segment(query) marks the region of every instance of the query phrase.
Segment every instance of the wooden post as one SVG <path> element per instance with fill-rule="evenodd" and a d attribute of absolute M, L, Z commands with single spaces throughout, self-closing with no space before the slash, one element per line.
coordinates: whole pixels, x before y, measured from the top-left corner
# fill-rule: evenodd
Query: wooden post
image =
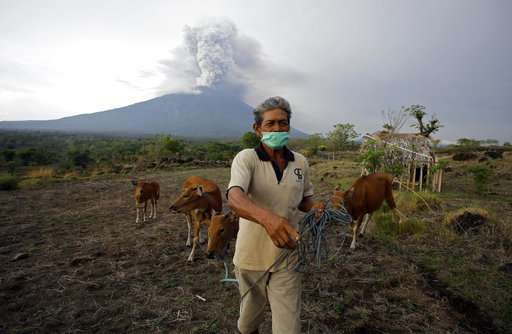
<path fill-rule="evenodd" d="M 438 192 L 441 192 L 442 186 L 443 171 L 442 168 L 439 172 L 438 190 Z"/>
<path fill-rule="evenodd" d="M 410 187 L 414 190 L 415 190 L 416 180 L 415 181 L 416 175 L 416 164 L 414 160 L 413 165 L 413 170 L 412 187 Z"/>
<path fill-rule="evenodd" d="M 419 190 L 422 191 L 423 187 L 423 169 L 424 165 L 421 165 L 420 168 L 420 177 Z"/>

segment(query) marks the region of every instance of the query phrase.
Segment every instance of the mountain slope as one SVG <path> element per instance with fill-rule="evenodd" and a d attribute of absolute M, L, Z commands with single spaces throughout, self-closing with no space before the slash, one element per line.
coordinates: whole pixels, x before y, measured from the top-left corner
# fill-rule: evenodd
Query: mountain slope
<path fill-rule="evenodd" d="M 199 138 L 231 138 L 238 137 L 245 132 L 250 131 L 253 120 L 252 107 L 232 95 L 220 94 L 213 90 L 205 90 L 198 94 L 169 94 L 123 107 L 105 111 L 62 118 L 57 120 L 37 121 L 8 121 L 0 122 L 0 129 L 43 130 L 99 133 L 143 135 L 161 133 L 169 133 L 176 136 Z M 292 128 L 292 137 L 303 137 L 307 134 Z"/>

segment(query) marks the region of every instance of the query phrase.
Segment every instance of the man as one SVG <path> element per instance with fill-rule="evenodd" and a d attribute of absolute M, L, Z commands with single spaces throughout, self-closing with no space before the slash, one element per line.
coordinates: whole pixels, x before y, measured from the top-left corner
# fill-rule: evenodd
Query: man
<path fill-rule="evenodd" d="M 253 129 L 262 142 L 256 149 L 245 149 L 237 154 L 231 166 L 231 178 L 227 193 L 229 206 L 240 216 L 240 226 L 233 260 L 241 296 L 251 289 L 241 300 L 238 328 L 242 334 L 258 333 L 258 328 L 264 319 L 264 313 L 267 300 L 270 304 L 272 315 L 272 329 L 274 334 L 300 333 L 301 285 L 301 274 L 288 267 L 286 261 L 272 268 L 269 273 L 265 273 L 285 249 L 294 249 L 299 236 L 297 230 L 300 218 L 299 211 L 308 212 L 313 206 L 313 190 L 310 178 L 309 166 L 305 157 L 298 153 L 290 151 L 286 146 L 290 129 L 291 107 L 283 97 L 270 97 L 254 110 L 255 121 Z M 266 276 L 258 281 L 262 274 Z"/>

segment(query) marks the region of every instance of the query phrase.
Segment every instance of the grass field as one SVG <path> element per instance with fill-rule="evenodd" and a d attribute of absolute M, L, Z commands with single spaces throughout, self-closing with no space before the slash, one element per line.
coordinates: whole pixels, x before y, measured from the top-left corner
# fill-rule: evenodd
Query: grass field
<path fill-rule="evenodd" d="M 135 210 L 131 194 L 130 176 L 100 176 L 84 180 L 38 183 L 0 194 L 0 333 L 235 333 L 238 310 L 238 292 L 234 285 L 219 283 L 225 272 L 222 263 L 208 259 L 199 251 L 194 264 L 187 263 L 186 224 L 183 216 L 169 213 L 167 208 L 187 176 L 198 175 L 215 180 L 224 192 L 229 178 L 229 168 L 170 170 L 138 175 L 156 180 L 162 185 L 158 219 L 139 225 L 135 224 Z M 488 195 L 477 194 L 467 166 L 478 162 L 450 162 L 451 171 L 446 174 L 444 192 L 440 194 L 424 194 L 434 213 L 408 193 L 396 194 L 409 220 L 398 230 L 385 208 L 376 213 L 366 236 L 360 240 L 358 250 L 348 250 L 349 241 L 342 243 L 347 230 L 334 225 L 328 238 L 332 257 L 320 268 L 313 268 L 305 277 L 302 323 L 304 333 L 512 333 L 512 275 L 500 269 L 512 259 L 512 156 L 506 154 L 505 159 L 490 162 L 492 173 Z M 325 199 L 336 183 L 345 188 L 359 175 L 359 167 L 350 154 L 342 161 L 312 161 L 313 178 L 319 199 Z M 446 214 L 463 207 L 480 207 L 490 212 L 489 223 L 477 231 L 459 234 L 444 223 Z M 263 333 L 270 333 L 270 312 L 263 327 Z M 51 177 L 48 171 L 39 171 L 44 177 Z"/>

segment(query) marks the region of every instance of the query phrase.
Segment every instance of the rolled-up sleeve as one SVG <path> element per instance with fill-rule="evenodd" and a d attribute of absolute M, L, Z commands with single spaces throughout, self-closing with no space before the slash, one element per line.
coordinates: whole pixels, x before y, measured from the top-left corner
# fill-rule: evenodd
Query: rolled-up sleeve
<path fill-rule="evenodd" d="M 309 197 L 314 195 L 314 191 L 313 186 L 311 179 L 311 173 L 309 165 L 306 159 L 305 164 L 304 183 L 304 190 L 303 197 Z"/>
<path fill-rule="evenodd" d="M 251 183 L 253 173 L 254 165 L 254 159 L 253 155 L 256 154 L 251 150 L 247 149 L 240 152 L 236 155 L 232 163 L 231 168 L 231 176 L 227 191 L 226 192 L 226 197 L 228 197 L 229 192 L 231 188 L 237 187 L 241 188 L 246 194 Z"/>

